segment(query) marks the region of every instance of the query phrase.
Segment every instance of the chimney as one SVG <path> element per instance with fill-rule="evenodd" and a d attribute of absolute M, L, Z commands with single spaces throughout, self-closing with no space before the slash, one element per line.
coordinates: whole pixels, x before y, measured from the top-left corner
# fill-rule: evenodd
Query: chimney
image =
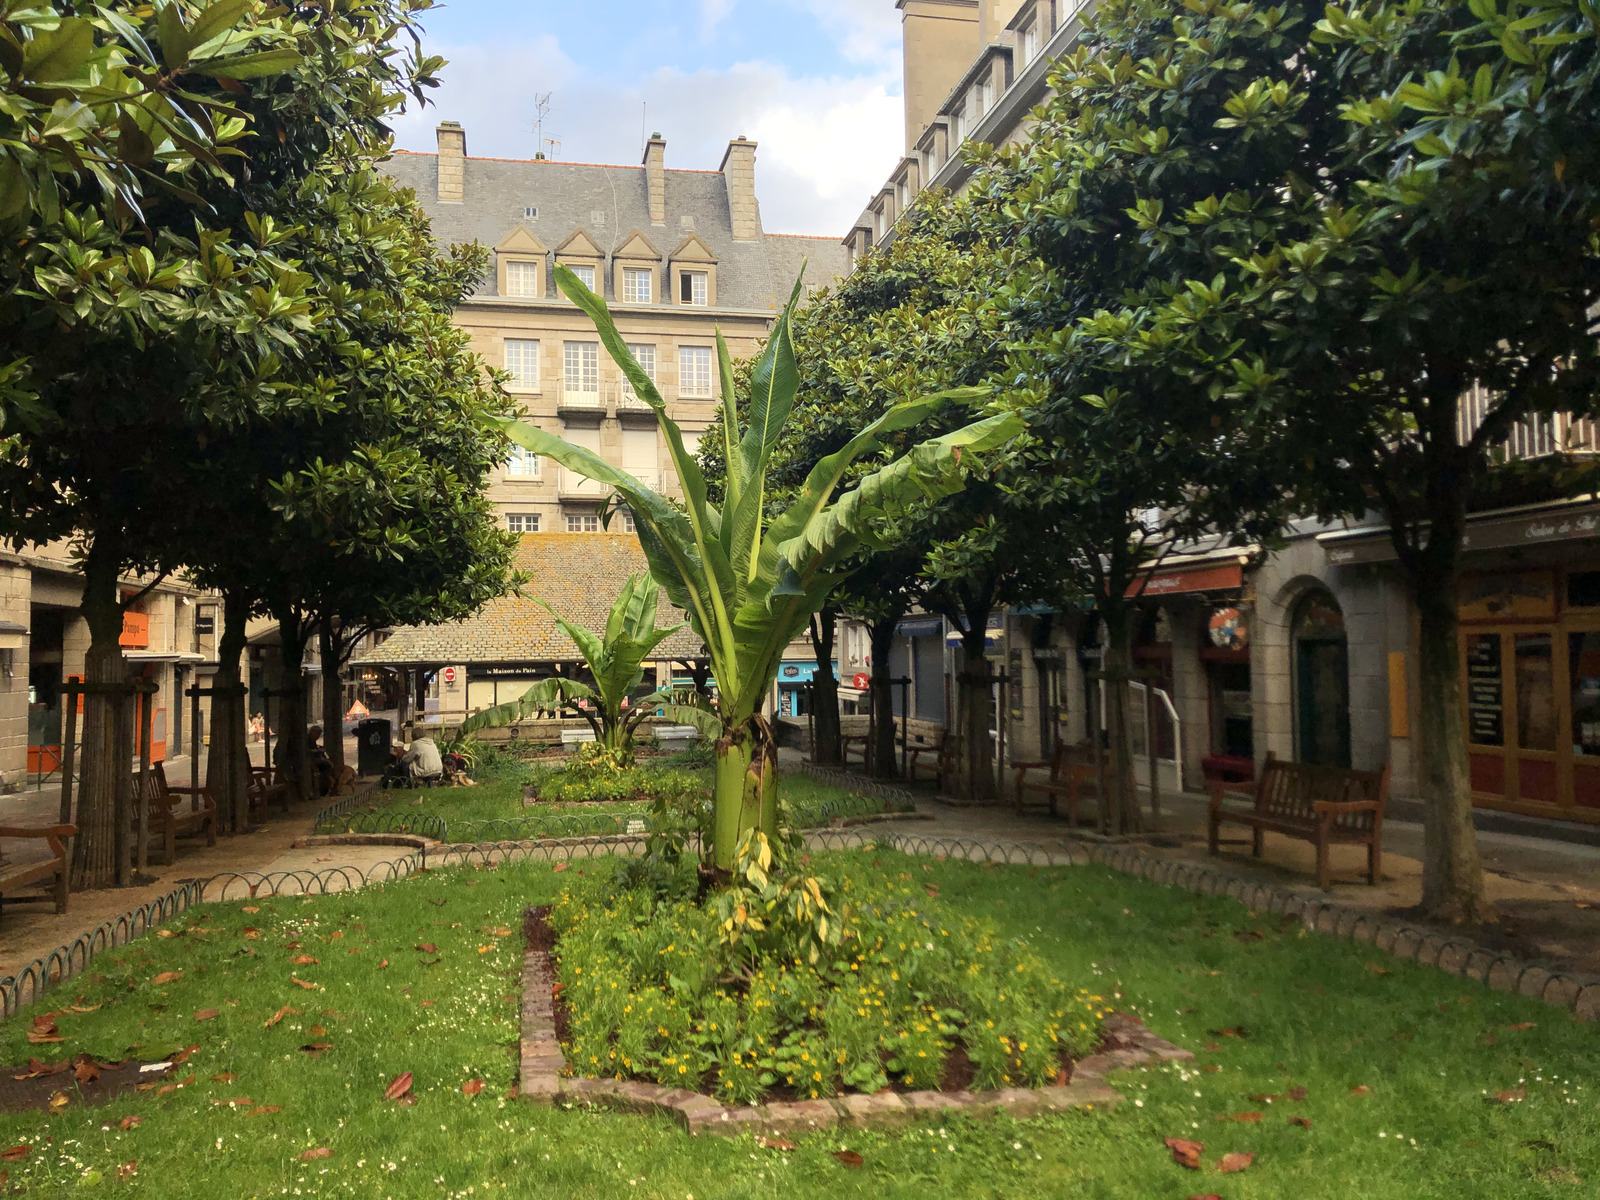
<path fill-rule="evenodd" d="M 729 203 L 733 237 L 735 241 L 757 241 L 762 233 L 758 202 L 756 198 L 754 176 L 756 143 L 747 140 L 741 135 L 730 143 L 719 170 L 724 176 Z"/>
<path fill-rule="evenodd" d="M 444 121 L 437 128 L 437 200 L 442 203 L 464 203 L 464 177 L 466 154 L 466 134 L 458 121 Z"/>
<path fill-rule="evenodd" d="M 662 225 L 666 224 L 665 199 L 665 172 L 664 159 L 666 142 L 658 132 L 652 134 L 646 146 L 643 162 L 646 170 L 651 225 Z"/>

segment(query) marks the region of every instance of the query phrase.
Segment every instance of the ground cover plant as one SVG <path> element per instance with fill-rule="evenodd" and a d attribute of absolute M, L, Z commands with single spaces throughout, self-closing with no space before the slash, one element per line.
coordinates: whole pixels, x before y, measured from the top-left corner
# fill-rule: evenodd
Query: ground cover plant
<path fill-rule="evenodd" d="M 1022 939 L 1000 939 L 991 923 L 953 910 L 906 872 L 881 871 L 851 855 L 822 855 L 804 868 L 814 873 L 796 889 L 810 892 L 824 930 L 814 934 L 812 915 L 766 879 L 771 863 L 751 862 L 746 875 L 775 900 L 762 906 L 759 921 L 731 913 L 755 902 L 741 895 L 699 905 L 692 869 L 632 887 L 641 865 L 625 863 L 613 879 L 596 876 L 570 882 L 550 918 L 560 938 L 557 951 L 571 1031 L 569 1058 L 575 1073 L 594 1077 L 637 1078 L 708 1093 L 727 1103 L 830 1096 L 844 1092 L 1037 1086 L 1065 1080 L 1071 1062 L 1098 1047 L 1105 997 L 1057 978 Z M 844 931 L 837 940 L 825 936 L 828 921 Z"/>
<path fill-rule="evenodd" d="M 857 861 L 993 925 L 1001 938 L 1022 940 L 1059 977 L 1081 980 L 1200 1057 L 1194 1065 L 1114 1075 L 1126 1104 L 1030 1121 L 950 1119 L 897 1132 L 834 1131 L 795 1138 L 792 1152 L 742 1139 L 689 1138 L 669 1122 L 577 1107 L 534 1108 L 505 1098 L 513 1082 L 522 910 L 558 901 L 564 883 L 616 870 L 607 860 L 430 871 L 409 881 L 311 900 L 290 897 L 208 905 L 95 964 L 37 1006 L 0 1023 L 0 1060 L 11 1064 L 197 1045 L 170 1083 L 195 1080 L 171 1092 L 135 1092 L 90 1109 L 64 1073 L 65 1107 L 0 1113 L 0 1166 L 19 1195 L 49 1197 L 105 1194 L 178 1200 L 293 1196 L 475 1200 L 487 1195 L 664 1200 L 776 1197 L 1107 1197 L 1164 1200 L 1211 1194 L 1234 1200 L 1580 1197 L 1600 1178 L 1600 1130 L 1593 1098 L 1600 1057 L 1593 1030 L 1562 1012 L 1301 930 L 1238 905 L 1130 879 L 1099 868 L 992 867 L 867 851 Z M 1203 1142 L 1198 1172 L 1175 1163 L 1165 1138 Z M 1225 1154 L 1254 1155 L 1248 1170 L 1218 1174 Z M 411 1106 L 383 1097 L 409 1071 Z M 61 1042 L 28 1038 L 47 1012 Z"/>

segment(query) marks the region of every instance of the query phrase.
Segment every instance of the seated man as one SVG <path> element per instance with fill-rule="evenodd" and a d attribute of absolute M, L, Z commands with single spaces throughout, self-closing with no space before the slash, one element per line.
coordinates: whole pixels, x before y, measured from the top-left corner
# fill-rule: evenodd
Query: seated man
<path fill-rule="evenodd" d="M 413 781 L 437 780 L 443 775 L 443 764 L 440 752 L 432 739 L 424 736 L 414 738 L 409 748 L 401 760 L 408 768 Z"/>
<path fill-rule="evenodd" d="M 307 731 L 308 749 L 310 761 L 314 777 L 317 794 L 324 797 L 333 793 L 337 782 L 336 774 L 329 755 L 322 744 L 322 726 L 313 724 Z"/>

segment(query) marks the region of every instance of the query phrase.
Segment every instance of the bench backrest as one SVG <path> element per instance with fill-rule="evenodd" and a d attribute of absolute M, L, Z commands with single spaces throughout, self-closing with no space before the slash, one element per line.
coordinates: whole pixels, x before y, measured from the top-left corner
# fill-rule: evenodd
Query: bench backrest
<path fill-rule="evenodd" d="M 1269 754 L 1257 786 L 1255 808 L 1261 814 L 1309 821 L 1316 819 L 1314 804 L 1319 803 L 1376 802 L 1378 809 L 1336 814 L 1334 827 L 1369 832 L 1381 818 L 1388 792 L 1388 768 L 1375 772 L 1283 761 Z"/>

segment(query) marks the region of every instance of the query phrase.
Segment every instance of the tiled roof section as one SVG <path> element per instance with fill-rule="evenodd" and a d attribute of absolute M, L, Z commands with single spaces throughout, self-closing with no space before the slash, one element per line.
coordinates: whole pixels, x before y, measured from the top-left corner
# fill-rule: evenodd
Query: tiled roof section
<path fill-rule="evenodd" d="M 498 244 L 519 224 L 525 224 L 545 245 L 554 247 L 583 227 L 609 254 L 639 229 L 666 253 L 692 231 L 710 247 L 718 262 L 717 307 L 771 313 L 787 299 L 802 255 L 809 255 L 808 281 L 819 286 L 846 272 L 845 248 L 835 242 L 768 234 L 754 242 L 734 242 L 724 176 L 719 172 L 666 170 L 666 224 L 651 225 L 645 168 L 540 161 L 467 158 L 465 166 L 465 203 L 437 203 L 437 155 L 404 153 L 383 164 L 387 174 L 414 191 L 431 220 L 436 241 L 445 246 L 476 241 L 489 248 Z M 475 293 L 480 297 L 496 296 L 496 278 L 492 271 Z M 527 208 L 537 209 L 536 218 L 525 218 Z"/>
<path fill-rule="evenodd" d="M 629 577 L 648 572 L 648 565 L 636 535 L 625 533 L 572 534 L 553 532 L 524 534 L 514 564 L 532 577 L 522 597 L 510 596 L 495 600 L 473 619 L 445 625 L 398 627 L 384 643 L 354 659 L 358 664 L 379 666 L 432 666 L 478 664 L 578 662 L 582 657 L 552 616 L 534 597 L 544 600 L 568 620 L 602 634 L 609 610 Z M 698 636 L 686 627 L 660 645 L 654 655 L 660 660 L 704 657 L 704 648 Z M 673 608 L 662 594 L 657 628 L 686 623 L 683 611 Z"/>

